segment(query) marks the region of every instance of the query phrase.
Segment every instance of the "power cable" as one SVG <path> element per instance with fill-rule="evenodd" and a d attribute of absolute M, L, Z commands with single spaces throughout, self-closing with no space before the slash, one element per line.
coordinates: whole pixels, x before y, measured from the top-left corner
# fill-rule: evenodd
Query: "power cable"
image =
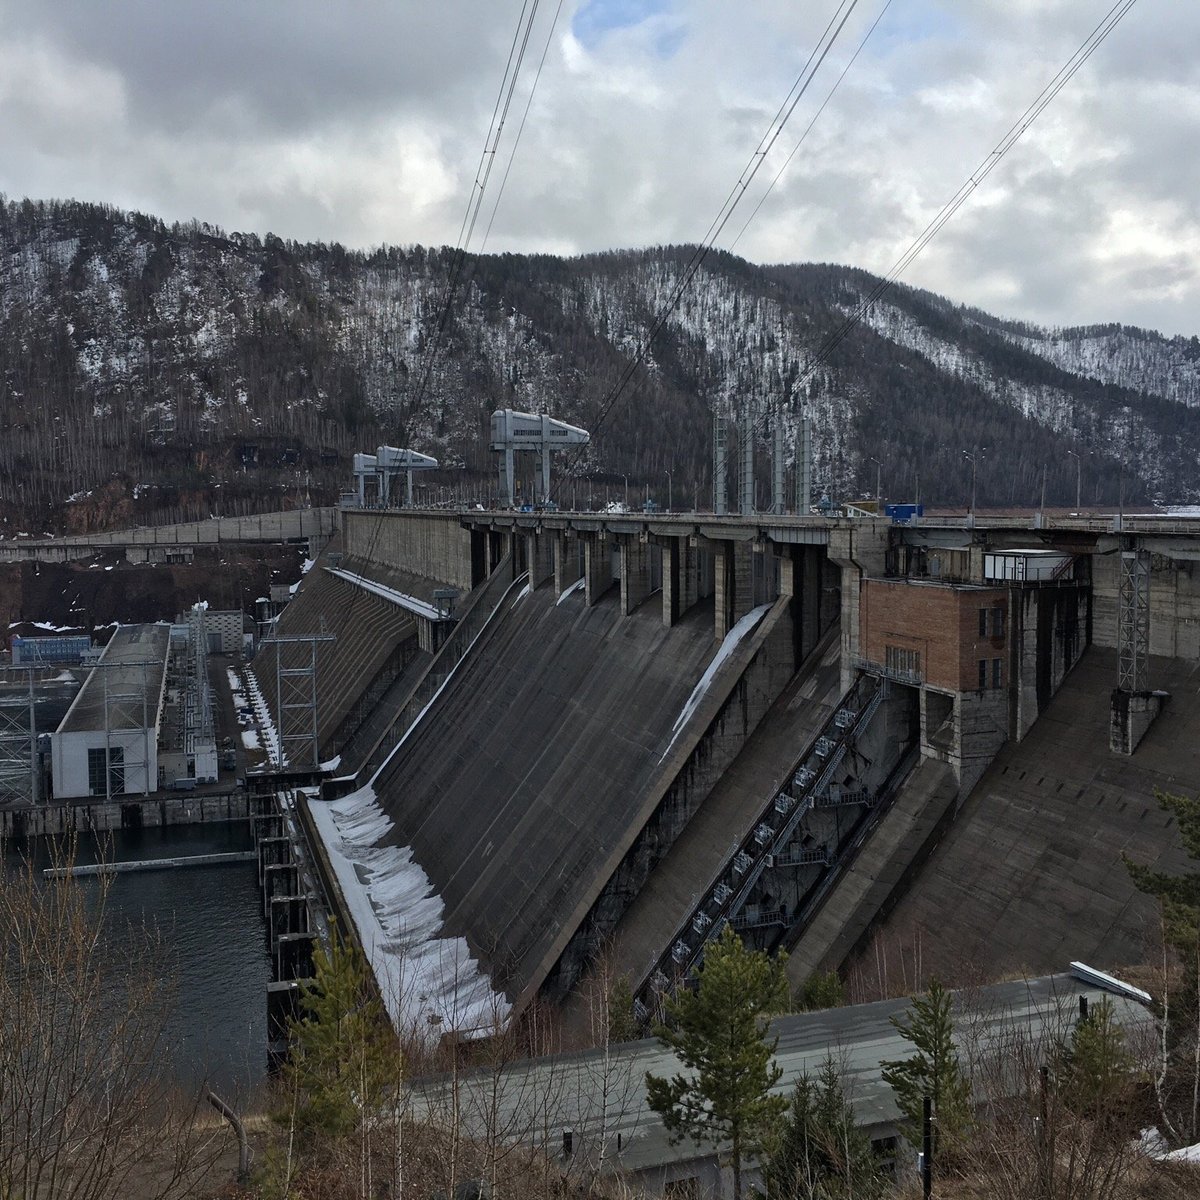
<path fill-rule="evenodd" d="M 486 248 L 504 191 L 523 132 L 552 41 L 554 32 L 561 12 L 563 0 L 558 0 L 531 88 L 509 156 L 487 227 L 480 248 L 481 255 Z"/>
<path fill-rule="evenodd" d="M 732 252 L 750 225 L 757 216 L 771 192 L 780 180 L 796 154 L 800 150 L 814 126 L 836 93 L 852 67 L 894 1 L 886 0 L 886 2 L 814 115 L 752 211 L 727 249 Z"/>
<path fill-rule="evenodd" d="M 796 381 L 794 388 L 807 382 L 838 346 L 863 319 L 877 300 L 891 288 L 903 273 L 988 176 L 1094 53 L 1134 5 L 1137 0 L 1117 0 L 1080 46 L 1011 126 L 968 178 L 945 204 L 839 328 L 826 339 Z"/>
<path fill-rule="evenodd" d="M 642 339 L 635 353 L 601 403 L 600 411 L 591 423 L 593 434 L 601 428 L 645 358 L 651 346 L 682 298 L 787 124 L 858 4 L 858 0 L 841 0 L 776 114 L 725 201 L 711 223 L 703 241 L 694 250 L 679 280 L 657 315 L 649 331 Z M 582 447 L 573 453 L 565 471 L 560 473 L 559 482 L 579 461 L 586 449 Z"/>
<path fill-rule="evenodd" d="M 412 414 L 419 409 L 432 375 L 438 352 L 448 324 L 467 251 L 482 205 L 504 127 L 528 46 L 540 0 L 523 0 L 506 63 L 461 225 L 444 292 L 439 305 L 439 317 L 416 396 L 406 403 L 406 430 Z M 336 636 L 340 636 L 352 620 L 362 588 L 356 585 L 339 624 Z M 381 508 L 375 519 L 365 555 L 367 561 L 371 558 L 382 528 L 384 514 Z M 361 585 L 363 576 L 360 570 L 356 577 Z"/>

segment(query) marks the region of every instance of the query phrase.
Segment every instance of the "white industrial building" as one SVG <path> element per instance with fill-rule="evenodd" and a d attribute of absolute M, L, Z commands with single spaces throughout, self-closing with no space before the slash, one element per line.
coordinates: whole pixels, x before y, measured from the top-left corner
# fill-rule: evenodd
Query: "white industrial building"
<path fill-rule="evenodd" d="M 109 797 L 127 794 L 145 794 L 158 789 L 158 743 L 164 703 L 170 636 L 168 625 L 130 625 L 116 631 L 51 738 L 53 785 L 55 797 Z"/>

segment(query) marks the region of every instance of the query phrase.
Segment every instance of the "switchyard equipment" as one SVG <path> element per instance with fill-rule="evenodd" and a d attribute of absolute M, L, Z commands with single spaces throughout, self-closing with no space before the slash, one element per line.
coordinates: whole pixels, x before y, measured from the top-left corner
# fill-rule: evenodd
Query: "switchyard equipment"
<path fill-rule="evenodd" d="M 393 484 L 401 475 L 405 475 L 405 503 L 407 507 L 413 507 L 413 472 L 439 469 L 439 462 L 436 458 L 409 449 L 380 445 L 374 454 L 356 453 L 353 459 L 353 468 L 357 486 L 357 493 L 360 506 L 366 503 L 367 479 L 374 478 L 376 482 L 378 502 L 385 506 L 391 503 Z"/>
<path fill-rule="evenodd" d="M 500 503 L 511 508 L 514 502 L 514 455 L 519 452 L 535 453 L 539 458 L 541 488 L 539 500 L 542 504 L 550 503 L 550 455 L 554 450 L 588 445 L 591 437 L 587 431 L 543 414 L 532 414 L 506 409 L 493 411 L 491 422 L 491 449 L 502 454 L 499 465 Z"/>

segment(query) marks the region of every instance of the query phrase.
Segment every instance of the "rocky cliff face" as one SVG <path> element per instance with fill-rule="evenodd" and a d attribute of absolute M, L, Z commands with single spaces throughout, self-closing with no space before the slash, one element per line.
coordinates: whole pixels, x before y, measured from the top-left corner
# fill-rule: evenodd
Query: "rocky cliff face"
<path fill-rule="evenodd" d="M 349 454 L 387 440 L 438 455 L 448 469 L 434 484 L 491 479 L 486 418 L 499 405 L 547 411 L 593 430 L 593 445 L 571 469 L 579 477 L 629 481 L 661 493 L 670 470 L 678 497 L 710 494 L 711 414 L 749 412 L 763 454 L 773 413 L 781 411 L 790 436 L 801 405 L 813 416 L 817 482 L 835 495 L 873 492 L 879 457 L 887 495 L 961 504 L 970 484 L 963 451 L 986 445 L 979 478 L 980 503 L 1029 503 L 1037 500 L 1045 471 L 1048 501 L 1073 501 L 1075 473 L 1067 448 L 1090 451 L 1083 502 L 1115 499 L 1121 477 L 1127 499 L 1196 499 L 1200 490 L 1200 342 L 1124 328 L 1045 330 L 998 320 L 926 293 L 897 287 L 871 308 L 862 324 L 818 365 L 813 356 L 877 282 L 863 271 L 820 265 L 758 267 L 724 254 L 710 255 L 626 389 L 614 403 L 613 386 L 685 270 L 691 248 L 674 247 L 563 259 L 501 255 L 470 261 L 458 276 L 450 252 L 416 247 L 355 254 L 335 245 L 286 243 L 77 203 L 0 205 L 0 532 L 50 529 L 259 510 L 332 497 L 349 483 Z"/>

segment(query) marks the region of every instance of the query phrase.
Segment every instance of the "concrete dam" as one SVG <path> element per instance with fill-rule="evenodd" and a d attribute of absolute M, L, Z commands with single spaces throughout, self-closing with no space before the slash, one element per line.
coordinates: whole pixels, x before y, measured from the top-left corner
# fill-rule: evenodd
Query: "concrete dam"
<path fill-rule="evenodd" d="M 922 939 L 928 962 L 948 976 L 964 958 L 1006 970 L 1045 971 L 1069 956 L 1112 966 L 1140 958 L 1150 911 L 1126 879 L 1119 852 L 1167 866 L 1183 861 L 1177 833 L 1154 806 L 1154 787 L 1193 788 L 1199 609 L 1191 589 L 1192 529 L 1098 519 L 1045 528 L 1012 521 L 900 525 L 867 518 L 348 510 L 253 663 L 258 686 L 275 723 L 279 784 L 293 787 L 341 922 L 363 945 L 395 1021 L 471 1031 L 545 1005 L 579 1029 L 590 989 L 623 975 L 644 1021 L 702 960 L 707 941 L 729 923 L 753 946 L 786 951 L 797 987 L 815 970 L 851 969 L 874 939 Z M 1124 575 L 1144 572 L 1143 604 L 1132 612 Z M 1133 665 L 1123 632 L 1139 620 L 1146 633 Z"/>

